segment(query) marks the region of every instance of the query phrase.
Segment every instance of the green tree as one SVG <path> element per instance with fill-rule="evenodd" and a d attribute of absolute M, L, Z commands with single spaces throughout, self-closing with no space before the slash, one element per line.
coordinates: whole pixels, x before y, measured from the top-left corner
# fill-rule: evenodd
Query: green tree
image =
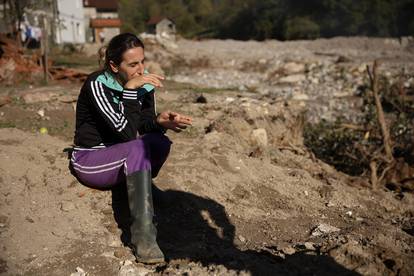
<path fill-rule="evenodd" d="M 305 17 L 295 17 L 291 19 L 288 19 L 285 23 L 285 29 L 284 38 L 289 40 L 294 39 L 313 39 L 319 37 L 320 32 L 320 28 L 318 24 L 314 22 L 310 19 Z"/>
<path fill-rule="evenodd" d="M 123 25 L 122 23 L 121 31 L 124 32 L 138 33 L 144 31 L 145 27 L 144 23 L 145 23 L 144 13 L 142 8 L 141 1 L 125 0 L 119 0 L 119 14 L 122 19 Z"/>

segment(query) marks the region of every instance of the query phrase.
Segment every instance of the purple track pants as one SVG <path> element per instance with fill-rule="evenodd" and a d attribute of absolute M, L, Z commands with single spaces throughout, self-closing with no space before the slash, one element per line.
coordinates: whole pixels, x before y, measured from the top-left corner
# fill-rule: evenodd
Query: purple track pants
<path fill-rule="evenodd" d="M 170 150 L 171 142 L 166 135 L 156 133 L 150 133 L 128 142 L 116 144 L 102 149 L 92 150 L 75 150 L 72 154 L 70 165 L 72 172 L 83 185 L 98 189 L 107 189 L 125 181 L 126 176 L 138 171 L 151 170 L 153 178 L 155 177 L 166 160 Z"/>

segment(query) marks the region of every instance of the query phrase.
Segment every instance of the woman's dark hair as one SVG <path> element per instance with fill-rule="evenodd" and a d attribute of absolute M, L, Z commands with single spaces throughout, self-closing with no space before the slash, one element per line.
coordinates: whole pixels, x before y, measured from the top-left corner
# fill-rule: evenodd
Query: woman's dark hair
<path fill-rule="evenodd" d="M 111 61 L 118 65 L 122 62 L 122 57 L 125 51 L 129 49 L 139 47 L 144 49 L 144 45 L 142 41 L 135 35 L 130 33 L 122 33 L 112 38 L 109 43 L 105 51 L 105 58 L 104 69 L 110 70 L 109 62 Z"/>

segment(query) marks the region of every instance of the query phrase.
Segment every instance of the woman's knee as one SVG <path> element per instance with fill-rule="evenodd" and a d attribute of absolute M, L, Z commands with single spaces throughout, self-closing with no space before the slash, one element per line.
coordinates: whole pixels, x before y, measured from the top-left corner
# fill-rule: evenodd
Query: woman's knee
<path fill-rule="evenodd" d="M 163 155 L 167 155 L 169 154 L 172 142 L 171 141 L 167 136 L 161 133 L 151 133 L 143 135 L 141 139 L 143 140 L 145 144 L 149 145 L 151 152 L 155 152 L 159 153 Z"/>

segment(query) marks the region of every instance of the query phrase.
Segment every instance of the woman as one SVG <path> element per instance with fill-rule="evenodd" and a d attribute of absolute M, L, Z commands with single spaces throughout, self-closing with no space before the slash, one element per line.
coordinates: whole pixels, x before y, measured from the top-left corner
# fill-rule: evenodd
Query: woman
<path fill-rule="evenodd" d="M 144 45 L 134 34 L 125 33 L 116 36 L 110 41 L 105 52 L 105 63 L 104 70 L 92 73 L 85 82 L 81 89 L 77 104 L 76 115 L 75 147 L 70 162 L 71 171 L 78 179 L 83 184 L 93 188 L 104 189 L 109 188 L 126 183 L 129 207 L 132 221 L 131 227 L 131 238 L 132 248 L 138 261 L 146 263 L 164 262 L 164 256 L 156 241 L 156 229 L 153 223 L 153 205 L 151 189 L 151 178 L 156 176 L 167 157 L 170 149 L 171 142 L 164 134 L 168 128 L 178 132 L 192 124 L 192 119 L 174 112 L 167 111 L 157 115 L 155 111 L 155 104 L 154 87 L 162 87 L 163 76 L 146 73 L 144 65 Z"/>

